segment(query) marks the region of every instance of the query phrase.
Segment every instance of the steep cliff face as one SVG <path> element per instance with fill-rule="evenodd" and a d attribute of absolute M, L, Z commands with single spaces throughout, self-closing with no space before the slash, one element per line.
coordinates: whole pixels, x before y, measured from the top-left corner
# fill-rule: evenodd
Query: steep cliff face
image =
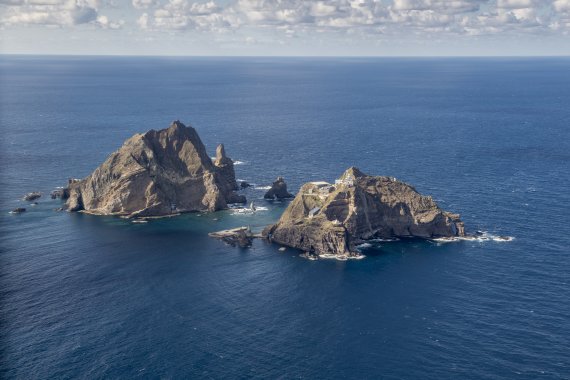
<path fill-rule="evenodd" d="M 421 195 L 412 186 L 389 177 L 369 176 L 354 168 L 349 168 L 334 185 L 324 182 L 312 182 L 304 185 L 276 224 L 268 227 L 264 230 L 264 235 L 277 243 L 320 254 L 352 255 L 356 250 L 355 246 L 369 239 L 399 237 L 417 237 L 424 238 L 464 236 L 464 226 L 458 215 L 441 210 L 431 197 Z"/>
<path fill-rule="evenodd" d="M 225 148 L 223 144 L 218 144 L 216 151 L 216 157 L 214 160 L 214 164 L 218 178 L 218 184 L 222 187 L 224 192 L 229 194 L 233 191 L 238 190 L 238 185 L 235 177 L 235 173 L 233 161 L 228 157 L 226 155 Z M 234 203 L 229 200 L 228 199 L 228 203 Z"/>
<path fill-rule="evenodd" d="M 234 193 L 235 186 L 235 176 L 231 159 L 226 158 L 224 148 L 218 148 L 219 160 L 213 163 L 196 131 L 191 127 L 187 127 L 176 120 L 166 129 L 138 134 L 127 140 L 119 150 L 113 153 L 90 175 L 84 179 L 69 183 L 69 197 L 66 204 L 69 211 L 84 210 L 89 213 L 107 215 L 121 215 L 130 217 L 161 216 L 182 212 L 201 211 L 216 211 L 227 207 L 227 203 L 239 201 L 245 202 L 245 198 Z"/>

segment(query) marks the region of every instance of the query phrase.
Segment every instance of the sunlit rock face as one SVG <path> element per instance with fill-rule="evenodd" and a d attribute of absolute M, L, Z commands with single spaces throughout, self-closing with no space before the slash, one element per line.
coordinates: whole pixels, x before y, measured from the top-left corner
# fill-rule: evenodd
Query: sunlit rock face
<path fill-rule="evenodd" d="M 351 167 L 333 184 L 322 182 L 312 182 L 304 185 L 276 224 L 267 227 L 262 234 L 275 242 L 318 254 L 356 255 L 356 246 L 367 240 L 378 238 L 409 237 L 429 238 L 442 237 L 464 236 L 464 226 L 458 215 L 441 210 L 431 197 L 421 195 L 411 186 L 392 177 L 370 176 L 360 172 L 357 168 Z"/>
<path fill-rule="evenodd" d="M 120 215 L 130 217 L 163 216 L 177 213 L 199 211 L 214 211 L 226 208 L 228 203 L 245 202 L 245 197 L 235 194 L 236 184 L 232 161 L 226 156 L 223 146 L 219 147 L 215 163 L 209 156 L 195 129 L 175 120 L 168 128 L 157 131 L 151 130 L 143 134 L 137 134 L 126 141 L 120 149 L 113 153 L 90 175 L 82 180 L 69 182 L 69 197 L 65 205 L 69 211 L 81 211 L 104 215 Z"/>

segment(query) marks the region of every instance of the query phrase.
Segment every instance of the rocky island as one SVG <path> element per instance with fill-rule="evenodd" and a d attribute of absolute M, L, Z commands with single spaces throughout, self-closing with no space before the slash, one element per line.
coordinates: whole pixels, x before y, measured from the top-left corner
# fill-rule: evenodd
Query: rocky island
<path fill-rule="evenodd" d="M 369 240 L 414 237 L 429 239 L 451 239 L 465 236 L 464 226 L 458 215 L 440 209 L 431 197 L 421 195 L 411 186 L 392 177 L 367 175 L 352 166 L 334 184 L 326 182 L 311 182 L 303 185 L 296 197 L 289 193 L 284 178 L 278 177 L 264 196 L 268 200 L 294 198 L 277 223 L 266 227 L 260 235 L 254 235 L 247 226 L 209 234 L 232 245 L 249 247 L 253 238 L 262 237 L 282 245 L 303 250 L 311 257 L 319 255 L 333 255 L 337 257 L 359 256 L 357 246 Z M 64 209 L 102 215 L 115 215 L 130 218 L 143 218 L 167 216 L 188 212 L 215 211 L 225 209 L 232 203 L 246 203 L 245 197 L 236 193 L 240 186 L 236 180 L 233 161 L 227 156 L 223 143 L 217 146 L 215 158 L 210 158 L 195 129 L 175 120 L 168 128 L 135 135 L 129 139 L 86 178 L 69 180 L 68 187 L 55 189 L 50 196 L 67 200 Z"/>
<path fill-rule="evenodd" d="M 312 255 L 329 254 L 348 257 L 358 255 L 356 246 L 368 240 L 404 237 L 434 238 L 464 236 L 464 225 L 458 215 L 441 210 L 430 196 L 421 196 L 412 186 L 391 177 L 366 175 L 352 166 L 333 184 L 325 182 L 311 182 L 303 185 L 295 198 L 289 205 L 277 223 L 264 228 L 263 236 L 276 243 L 306 251 Z"/>
<path fill-rule="evenodd" d="M 234 192 L 238 189 L 234 171 L 233 161 L 227 157 L 223 145 L 218 145 L 215 161 L 209 157 L 203 144 L 194 128 L 186 126 L 179 121 L 174 121 L 169 128 L 157 131 L 151 130 L 143 134 L 137 134 L 126 141 L 120 149 L 113 153 L 89 176 L 80 180 L 70 180 L 68 188 L 62 191 L 67 199 L 65 208 L 70 211 L 83 211 L 89 213 L 103 215 L 117 215 L 127 217 L 156 217 L 188 212 L 224 210 L 229 203 L 246 203 L 246 198 Z"/>

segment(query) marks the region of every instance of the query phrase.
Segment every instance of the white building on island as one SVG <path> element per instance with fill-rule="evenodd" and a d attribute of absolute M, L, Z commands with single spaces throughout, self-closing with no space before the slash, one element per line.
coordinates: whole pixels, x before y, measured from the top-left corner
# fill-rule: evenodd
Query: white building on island
<path fill-rule="evenodd" d="M 354 178 L 350 175 L 349 175 L 344 178 L 335 180 L 335 185 L 339 185 L 354 186 Z"/>

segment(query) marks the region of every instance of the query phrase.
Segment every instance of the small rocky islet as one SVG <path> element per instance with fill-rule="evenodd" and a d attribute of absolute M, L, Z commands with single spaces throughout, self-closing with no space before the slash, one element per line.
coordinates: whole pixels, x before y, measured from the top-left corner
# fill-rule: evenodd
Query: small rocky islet
<path fill-rule="evenodd" d="M 311 182 L 304 184 L 296 195 L 289 193 L 284 178 L 278 177 L 264 196 L 267 200 L 293 198 L 277 223 L 266 227 L 260 235 L 254 235 L 247 226 L 209 234 L 234 246 L 249 247 L 254 237 L 262 237 L 271 242 L 305 251 L 308 257 L 327 256 L 346 258 L 359 256 L 358 245 L 372 240 L 411 237 L 427 239 L 452 239 L 465 236 L 465 229 L 459 215 L 442 210 L 431 197 L 421 195 L 410 185 L 391 177 L 366 175 L 356 168 L 351 166 L 334 183 L 322 182 Z M 51 193 L 51 197 L 65 200 L 64 210 L 99 215 L 113 215 L 134 219 L 169 216 L 191 212 L 211 212 L 227 209 L 229 204 L 246 203 L 246 198 L 236 192 L 249 185 L 236 180 L 233 161 L 227 156 L 223 143 L 217 146 L 215 159 L 210 158 L 196 130 L 175 120 L 168 128 L 134 135 L 84 179 L 70 179 L 66 187 L 58 188 Z M 40 193 L 29 193 L 33 197 Z"/>

